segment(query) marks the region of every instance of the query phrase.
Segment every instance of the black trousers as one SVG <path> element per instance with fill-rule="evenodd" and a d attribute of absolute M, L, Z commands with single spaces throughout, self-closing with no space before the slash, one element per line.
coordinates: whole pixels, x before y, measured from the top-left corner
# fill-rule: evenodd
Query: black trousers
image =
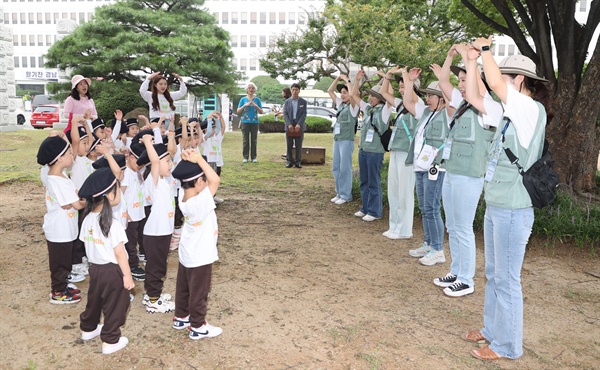
<path fill-rule="evenodd" d="M 181 318 L 190 315 L 190 325 L 194 328 L 199 328 L 204 324 L 207 311 L 207 306 L 208 294 L 210 290 L 212 269 L 212 264 L 191 268 L 186 268 L 179 262 L 177 277 L 175 303 L 175 316 Z"/>

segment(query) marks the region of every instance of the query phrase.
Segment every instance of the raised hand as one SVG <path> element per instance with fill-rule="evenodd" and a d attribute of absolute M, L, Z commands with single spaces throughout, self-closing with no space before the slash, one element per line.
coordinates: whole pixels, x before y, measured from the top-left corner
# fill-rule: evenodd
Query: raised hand
<path fill-rule="evenodd" d="M 120 121 L 121 119 L 122 121 L 123 115 L 123 114 L 121 110 L 117 109 L 116 111 L 115 109 L 114 115 L 115 119 Z"/>

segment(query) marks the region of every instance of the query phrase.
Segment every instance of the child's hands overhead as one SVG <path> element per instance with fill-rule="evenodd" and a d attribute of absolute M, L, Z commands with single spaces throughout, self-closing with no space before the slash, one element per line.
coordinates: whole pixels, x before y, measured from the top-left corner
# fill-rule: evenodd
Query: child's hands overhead
<path fill-rule="evenodd" d="M 115 119 L 119 121 L 121 121 L 123 117 L 123 114 L 121 110 L 117 109 L 116 111 L 115 109 L 114 115 Z"/>

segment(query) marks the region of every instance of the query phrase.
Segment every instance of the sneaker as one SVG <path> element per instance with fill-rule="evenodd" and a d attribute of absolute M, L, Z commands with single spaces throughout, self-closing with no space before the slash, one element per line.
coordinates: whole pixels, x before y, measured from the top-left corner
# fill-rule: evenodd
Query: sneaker
<path fill-rule="evenodd" d="M 451 297 L 458 297 L 474 293 L 474 287 L 472 287 L 466 284 L 461 282 L 460 280 L 455 280 L 457 281 L 453 284 L 443 289 L 444 294 Z"/>
<path fill-rule="evenodd" d="M 82 336 L 82 340 L 87 341 L 85 340 L 90 340 L 100 335 L 101 334 L 101 330 L 103 326 L 102 324 L 98 324 L 96 329 L 90 332 L 85 332 L 83 331 L 81 332 Z"/>
<path fill-rule="evenodd" d="M 393 231 L 389 231 L 382 234 L 388 239 L 395 240 L 403 238 L 397 233 Z"/>
<path fill-rule="evenodd" d="M 252 163 L 258 163 L 257 159 L 252 159 Z"/>
<path fill-rule="evenodd" d="M 371 222 L 375 220 L 380 219 L 380 217 L 375 217 L 371 215 L 364 215 L 366 216 L 362 217 L 362 220 L 367 222 Z"/>
<path fill-rule="evenodd" d="M 67 286 L 67 291 L 72 294 L 77 295 L 78 295 L 82 292 L 77 288 L 77 286 L 71 283 L 68 283 Z"/>
<path fill-rule="evenodd" d="M 445 258 L 444 251 L 442 250 L 438 251 L 433 249 L 429 249 L 431 250 L 423 257 L 419 259 L 419 263 L 426 266 L 432 266 L 439 263 L 443 263 L 445 262 Z"/>
<path fill-rule="evenodd" d="M 63 290 L 65 291 L 59 292 L 53 292 L 51 293 L 51 297 L 49 302 L 52 304 L 71 304 L 78 303 L 81 299 L 82 298 L 78 295 L 69 293 L 67 289 Z"/>
<path fill-rule="evenodd" d="M 125 337 L 120 337 L 118 342 L 114 344 L 102 343 L 102 353 L 105 354 L 111 354 L 120 350 L 126 347 L 128 343 L 128 339 Z"/>
<path fill-rule="evenodd" d="M 354 214 L 354 216 L 359 217 L 361 218 L 365 216 L 364 212 L 363 214 L 360 210 Z"/>
<path fill-rule="evenodd" d="M 247 163 L 248 161 L 248 159 L 244 158 L 242 162 L 243 163 Z"/>
<path fill-rule="evenodd" d="M 85 276 L 89 274 L 89 265 L 87 265 L 84 263 L 81 263 L 77 264 L 73 264 L 71 274 L 77 275 L 81 275 Z"/>
<path fill-rule="evenodd" d="M 85 275 L 79 274 L 75 274 L 72 272 L 68 275 L 67 280 L 70 283 L 75 283 L 80 282 L 85 280 Z"/>
<path fill-rule="evenodd" d="M 195 328 L 189 327 L 190 331 L 189 335 L 190 339 L 197 340 L 204 338 L 208 338 L 215 337 L 221 334 L 223 331 L 221 328 L 212 326 L 205 321 L 201 328 Z"/>
<path fill-rule="evenodd" d="M 331 199 L 332 204 L 333 203 L 337 202 L 340 198 L 340 197 L 336 195 L 335 197 Z"/>
<path fill-rule="evenodd" d="M 131 268 L 131 273 L 134 280 L 139 281 L 145 281 L 145 271 L 139 266 L 132 269 Z"/>
<path fill-rule="evenodd" d="M 436 286 L 445 287 L 449 287 L 454 284 L 457 278 L 457 276 L 451 273 L 447 273 L 444 277 L 436 278 L 432 281 Z"/>
<path fill-rule="evenodd" d="M 348 202 L 348 201 L 341 198 L 340 198 L 334 203 L 337 205 L 341 205 Z"/>
<path fill-rule="evenodd" d="M 416 258 L 420 258 L 424 256 L 430 251 L 431 247 L 425 242 L 418 248 L 413 250 L 409 250 L 409 255 Z"/>
<path fill-rule="evenodd" d="M 165 313 L 173 311 L 175 309 L 175 305 L 173 302 L 162 300 L 164 299 L 159 298 L 156 302 L 152 302 L 149 300 L 144 304 L 147 312 L 150 313 Z"/>
<path fill-rule="evenodd" d="M 222 204 L 224 201 L 224 199 L 217 196 L 215 196 L 213 197 L 215 204 L 219 205 L 217 204 Z"/>
<path fill-rule="evenodd" d="M 138 257 L 140 262 L 145 264 L 146 262 L 146 258 L 145 254 L 141 253 L 137 255 L 139 256 Z"/>
<path fill-rule="evenodd" d="M 160 300 L 161 299 L 164 301 L 171 301 L 172 297 L 170 294 L 166 293 L 162 293 L 160 296 Z M 142 301 L 143 304 L 145 305 L 150 302 L 150 299 L 148 295 L 146 294 L 144 294 Z"/>
<path fill-rule="evenodd" d="M 183 318 L 173 317 L 173 322 L 172 327 L 175 329 L 180 330 L 188 328 L 190 326 L 189 315 Z"/>

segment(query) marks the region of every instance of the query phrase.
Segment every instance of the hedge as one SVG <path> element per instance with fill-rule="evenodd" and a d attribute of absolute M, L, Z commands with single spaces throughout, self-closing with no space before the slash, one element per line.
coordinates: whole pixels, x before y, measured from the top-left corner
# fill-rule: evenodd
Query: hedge
<path fill-rule="evenodd" d="M 282 118 L 275 119 L 274 114 L 268 114 L 259 117 L 259 128 L 260 132 L 264 133 L 271 132 L 284 132 L 284 122 Z M 313 116 L 307 116 L 305 122 L 307 127 L 305 132 L 314 133 L 327 133 L 331 132 L 331 121 L 325 118 Z"/>

